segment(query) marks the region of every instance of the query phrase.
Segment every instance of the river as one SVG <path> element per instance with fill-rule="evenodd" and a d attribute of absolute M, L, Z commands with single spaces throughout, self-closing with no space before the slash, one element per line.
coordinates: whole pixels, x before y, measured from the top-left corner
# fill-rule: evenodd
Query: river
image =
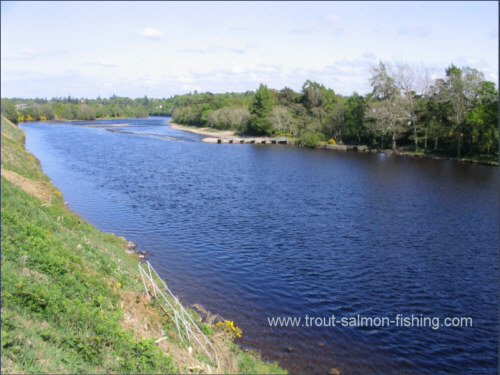
<path fill-rule="evenodd" d="M 282 145 L 223 145 L 203 143 L 199 135 L 171 129 L 164 118 L 149 118 L 57 123 L 24 123 L 27 149 L 41 161 L 42 168 L 60 190 L 70 207 L 102 231 L 112 232 L 138 243 L 140 249 L 150 251 L 149 260 L 185 304 L 201 304 L 208 310 L 234 322 L 243 330 L 240 346 L 262 350 L 265 358 L 278 362 L 293 373 L 327 373 L 335 368 L 343 374 L 463 374 L 496 373 L 498 364 L 498 248 L 499 176 L 497 167 L 378 154 L 306 149 Z M 271 327 L 268 320 L 278 317 L 302 318 L 298 327 Z M 371 320 L 371 327 L 348 326 L 341 321 L 359 317 Z M 446 318 L 464 318 L 461 327 L 448 327 L 443 324 Z"/>

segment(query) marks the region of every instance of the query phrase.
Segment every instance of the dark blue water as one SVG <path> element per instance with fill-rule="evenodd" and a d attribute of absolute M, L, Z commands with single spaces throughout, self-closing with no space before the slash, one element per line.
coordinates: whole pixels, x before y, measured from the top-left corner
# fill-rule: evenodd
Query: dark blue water
<path fill-rule="evenodd" d="M 27 148 L 41 160 L 42 167 L 62 192 L 70 207 L 103 231 L 113 232 L 138 243 L 140 248 L 151 252 L 150 260 L 185 304 L 201 303 L 206 309 L 233 321 L 244 330 L 241 345 L 261 349 L 267 358 L 275 360 L 293 372 L 326 373 L 333 367 L 345 373 L 388 374 L 495 374 L 498 366 L 498 168 L 494 167 L 374 154 L 301 149 L 292 146 L 260 145 L 220 145 L 200 142 L 201 136 L 171 129 L 161 118 L 93 122 L 88 124 L 128 124 L 106 129 L 80 126 L 86 123 L 58 125 L 32 123 L 21 125 L 27 135 Z M 328 319 L 333 313 L 336 319 L 358 316 L 396 319 L 397 315 L 434 318 L 471 317 L 472 327 L 408 327 L 387 326 L 383 327 L 270 327 L 267 317 L 320 317 Z"/>

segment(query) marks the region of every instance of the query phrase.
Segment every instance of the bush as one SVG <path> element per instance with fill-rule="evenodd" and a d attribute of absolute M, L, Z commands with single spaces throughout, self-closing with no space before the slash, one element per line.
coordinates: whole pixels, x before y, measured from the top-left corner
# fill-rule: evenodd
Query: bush
<path fill-rule="evenodd" d="M 317 132 L 307 132 L 302 135 L 302 136 L 299 143 L 307 147 L 315 147 L 325 141 L 325 137 L 323 133 Z"/>

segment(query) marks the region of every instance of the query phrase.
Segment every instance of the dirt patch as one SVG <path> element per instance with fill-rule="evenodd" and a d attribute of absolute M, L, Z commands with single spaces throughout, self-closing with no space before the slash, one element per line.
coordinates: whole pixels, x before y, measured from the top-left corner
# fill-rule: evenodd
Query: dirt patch
<path fill-rule="evenodd" d="M 1 372 L 2 373 L 18 374 L 22 374 L 24 372 L 17 366 L 16 362 L 19 361 L 18 359 L 13 356 L 13 354 L 5 352 L 7 353 L 4 355 L 2 355 Z M 13 360 L 14 358 L 16 361 L 15 363 Z"/>
<path fill-rule="evenodd" d="M 45 280 L 48 278 L 47 275 L 46 275 L 35 270 L 24 267 L 23 268 L 21 272 L 24 275 L 28 275 L 38 280 Z"/>
<path fill-rule="evenodd" d="M 5 178 L 14 185 L 26 192 L 32 195 L 46 203 L 50 203 L 52 198 L 52 194 L 51 190 L 45 183 L 27 178 L 7 169 L 1 168 L 1 176 Z"/>
<path fill-rule="evenodd" d="M 128 330 L 132 330 L 137 340 L 153 338 L 157 340 L 165 337 L 167 338 L 158 343 L 158 347 L 166 353 L 171 354 L 176 365 L 182 373 L 206 373 L 210 374 L 221 373 L 239 373 L 236 355 L 230 349 L 232 345 L 230 336 L 223 332 L 217 332 L 209 338 L 216 349 L 219 359 L 220 367 L 219 369 L 201 361 L 196 358 L 196 349 L 193 345 L 191 352 L 188 348 L 179 346 L 170 340 L 179 340 L 177 333 L 167 333 L 163 332 L 161 322 L 165 319 L 173 319 L 166 316 L 160 311 L 153 307 L 145 293 L 128 291 L 119 291 L 121 306 L 125 311 L 122 322 L 122 326 Z M 216 318 L 220 319 L 220 317 L 212 315 L 197 304 L 197 309 L 203 310 L 204 315 L 208 317 L 208 322 L 213 322 Z"/>
<path fill-rule="evenodd" d="M 167 318 L 161 316 L 159 312 L 151 305 L 146 294 L 140 292 L 120 291 L 120 297 L 121 305 L 125 312 L 123 318 L 122 325 L 125 329 L 133 331 L 136 340 L 149 339 L 161 339 L 163 336 L 168 338 L 158 343 L 158 347 L 166 354 L 172 354 L 174 362 L 181 372 L 185 372 L 185 369 L 203 369 L 203 372 L 210 373 L 206 365 L 201 363 L 189 353 L 187 349 L 179 347 L 168 340 L 174 337 L 168 337 L 162 330 L 161 320 Z"/>
<path fill-rule="evenodd" d="M 161 318 L 159 314 L 155 309 L 151 307 L 147 296 L 145 293 L 126 291 L 120 291 L 120 302 L 125 311 L 123 324 L 128 328 L 133 330 L 136 339 L 152 338 L 156 337 L 159 338 L 161 334 L 159 330 L 162 327 L 160 322 Z"/>

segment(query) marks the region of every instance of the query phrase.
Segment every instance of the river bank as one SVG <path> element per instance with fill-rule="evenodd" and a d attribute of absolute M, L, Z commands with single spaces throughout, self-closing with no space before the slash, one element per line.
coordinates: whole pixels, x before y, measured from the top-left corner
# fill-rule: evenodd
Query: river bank
<path fill-rule="evenodd" d="M 284 136 L 280 143 L 276 138 L 259 136 L 251 136 L 239 134 L 233 131 L 228 130 L 224 131 L 211 128 L 200 128 L 178 124 L 168 121 L 169 125 L 174 129 L 207 136 L 201 140 L 207 143 L 238 144 L 256 143 L 259 144 L 281 144 L 296 145 L 300 147 L 306 147 L 301 145 L 293 139 L 287 139 Z M 437 160 L 450 160 L 465 163 L 470 163 L 493 166 L 499 166 L 498 161 L 482 160 L 475 158 L 460 158 L 447 156 L 437 155 L 430 153 L 416 152 L 387 149 L 370 148 L 365 145 L 334 145 L 324 142 L 313 147 L 319 149 L 342 151 L 372 152 L 417 158 L 425 158 Z"/>
<path fill-rule="evenodd" d="M 206 136 L 202 141 L 208 143 L 230 143 L 234 144 L 249 143 L 262 143 L 264 142 L 269 143 L 270 137 L 256 136 L 251 136 L 237 133 L 231 130 L 220 130 L 212 128 L 207 127 L 203 128 L 199 128 L 190 126 L 181 125 L 168 121 L 167 123 L 174 129 L 193 133 Z M 250 142 L 251 139 L 255 142 Z M 245 142 L 240 142 L 243 140 Z"/>
<path fill-rule="evenodd" d="M 110 233 L 103 233 L 67 208 L 61 193 L 43 172 L 37 159 L 24 148 L 25 135 L 19 128 L 2 117 L 1 123 L 2 211 L 2 310 L 2 372 L 9 373 L 198 373 L 284 373 L 278 366 L 261 361 L 257 356 L 243 351 L 234 343 L 235 333 L 224 324 L 213 327 L 214 320 L 204 320 L 193 310 L 187 309 L 188 313 L 197 323 L 218 351 L 220 366 L 182 339 L 174 322 L 172 313 L 161 308 L 159 301 L 150 303 L 137 267 L 142 251 L 131 251 L 132 245 L 123 238 Z"/>
<path fill-rule="evenodd" d="M 464 163 L 468 163 L 484 165 L 493 166 L 499 166 L 498 161 L 480 160 L 481 159 L 464 158 L 450 157 L 432 154 L 432 153 L 427 154 L 422 152 L 403 151 L 388 149 L 369 149 L 368 152 L 375 152 L 388 154 L 416 158 L 422 158 L 438 160 L 447 160 L 459 162 Z"/>

